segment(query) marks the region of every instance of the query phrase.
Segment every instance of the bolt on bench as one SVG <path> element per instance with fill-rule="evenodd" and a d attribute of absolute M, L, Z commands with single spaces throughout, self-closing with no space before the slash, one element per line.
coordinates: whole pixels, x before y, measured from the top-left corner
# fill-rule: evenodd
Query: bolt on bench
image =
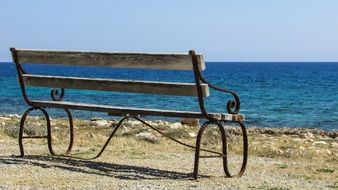
<path fill-rule="evenodd" d="M 52 155 L 56 155 L 52 146 L 52 135 L 51 124 L 47 109 L 48 108 L 64 109 L 67 114 L 69 119 L 70 141 L 68 148 L 64 155 L 70 154 L 74 141 L 74 132 L 72 115 L 70 110 L 82 110 L 98 112 L 103 112 L 113 116 L 121 116 L 123 117 L 113 129 L 113 131 L 100 151 L 94 158 L 99 157 L 103 152 L 116 132 L 123 122 L 129 118 L 133 118 L 137 120 L 168 138 L 188 147 L 195 149 L 195 157 L 193 177 L 197 180 L 199 163 L 200 151 L 212 153 L 217 157 L 223 158 L 223 166 L 226 176 L 231 177 L 228 167 L 227 154 L 227 143 L 226 134 L 223 124 L 227 122 L 238 123 L 242 131 L 243 139 L 243 159 L 240 171 L 236 176 L 242 176 L 246 167 L 248 155 L 248 140 L 246 130 L 243 122 L 244 116 L 239 114 L 240 106 L 240 101 L 238 95 L 234 92 L 214 86 L 204 79 L 202 75 L 205 65 L 202 54 L 197 54 L 192 50 L 187 53 L 178 54 L 166 53 L 126 53 L 104 52 L 66 51 L 42 50 L 32 50 L 11 48 L 12 57 L 15 64 L 23 97 L 29 108 L 24 113 L 20 121 L 19 142 L 20 154 L 24 157 L 23 138 L 46 138 L 48 142 L 48 149 Z M 39 75 L 29 74 L 23 69 L 22 64 L 49 64 L 79 66 L 88 66 L 122 68 L 132 68 L 149 69 L 172 70 L 184 70 L 193 70 L 195 83 L 162 82 L 152 81 L 119 80 L 100 78 L 88 78 L 67 76 Z M 198 100 L 200 111 L 197 112 L 189 111 L 166 110 L 115 106 L 64 101 L 65 89 L 75 89 L 124 92 L 157 94 L 181 96 L 195 96 Z M 145 121 L 139 118 L 143 116 L 160 116 L 186 118 L 198 118 L 207 120 L 202 125 L 199 130 L 196 141 L 196 146 L 186 144 L 162 133 Z M 24 127 L 25 121 L 30 112 L 34 110 L 39 110 L 44 114 L 47 124 L 47 136 L 24 136 Z M 208 113 L 204 103 L 204 98 L 210 95 L 209 88 L 226 93 L 229 93 L 234 99 L 227 102 L 227 113 Z M 202 134 L 210 124 L 217 125 L 220 131 L 222 140 L 222 153 L 209 150 L 201 149 L 201 142 Z M 29 98 L 26 92 L 26 86 L 51 87 L 51 100 L 33 100 Z"/>

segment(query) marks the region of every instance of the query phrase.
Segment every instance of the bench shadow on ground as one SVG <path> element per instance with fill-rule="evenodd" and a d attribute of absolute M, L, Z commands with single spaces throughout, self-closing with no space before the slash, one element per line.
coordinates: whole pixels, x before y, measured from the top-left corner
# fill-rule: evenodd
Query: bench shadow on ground
<path fill-rule="evenodd" d="M 40 156 L 30 155 L 23 158 L 15 156 L 0 156 L 0 164 L 10 165 L 15 164 L 21 165 L 27 164 L 43 168 L 54 168 L 87 174 L 92 174 L 96 175 L 112 177 L 125 180 L 134 180 L 149 179 L 153 180 L 160 179 L 175 179 L 188 180 L 192 179 L 192 173 L 186 173 L 164 170 L 145 167 L 126 165 L 109 163 L 89 160 L 83 160 L 60 157 Z M 207 178 L 210 176 L 200 175 L 199 174 L 199 178 Z"/>

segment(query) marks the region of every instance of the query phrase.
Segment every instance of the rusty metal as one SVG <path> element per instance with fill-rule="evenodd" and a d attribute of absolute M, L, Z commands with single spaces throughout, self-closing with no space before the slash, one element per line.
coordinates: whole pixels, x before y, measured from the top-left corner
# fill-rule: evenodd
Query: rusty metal
<path fill-rule="evenodd" d="M 19 136 L 18 140 L 19 142 L 20 156 L 22 157 L 24 156 L 23 139 L 24 138 L 28 138 L 23 136 L 24 130 L 25 121 L 30 112 L 34 110 L 39 110 L 43 113 L 46 120 L 47 126 L 47 136 L 46 136 L 48 144 L 48 148 L 51 154 L 54 155 L 54 153 L 52 147 L 51 129 L 50 120 L 48 113 L 45 110 L 45 109 L 37 107 L 31 107 L 25 111 L 21 119 L 20 123 L 19 132 Z M 40 136 L 37 137 L 40 138 Z"/>
<path fill-rule="evenodd" d="M 58 155 L 58 156 L 63 157 L 77 159 L 88 160 L 92 160 L 100 157 L 103 153 L 106 148 L 110 142 L 112 138 L 115 134 L 118 129 L 122 124 L 124 121 L 129 119 L 129 116 L 126 116 L 122 118 L 114 128 L 110 135 L 103 146 L 102 147 L 100 151 L 98 152 L 96 156 L 89 158 L 80 157 L 67 155 L 67 154 L 62 155 Z"/>
<path fill-rule="evenodd" d="M 220 88 L 213 85 L 202 77 L 201 75 L 200 78 L 203 83 L 209 84 L 208 85 L 209 87 L 218 91 L 219 91 L 231 94 L 234 98 L 234 100 L 228 100 L 226 106 L 227 112 L 230 114 L 238 114 L 240 110 L 240 100 L 238 95 L 234 92 L 229 90 L 223 89 Z"/>
<path fill-rule="evenodd" d="M 239 124 L 240 127 L 242 132 L 243 140 L 243 153 L 242 164 L 240 170 L 237 175 L 238 176 L 240 177 L 241 176 L 244 174 L 247 164 L 248 158 L 248 138 L 246 129 L 243 123 L 241 122 L 234 122 L 238 124 Z M 227 121 L 220 121 L 223 123 L 229 122 Z"/>
<path fill-rule="evenodd" d="M 73 120 L 71 112 L 67 109 L 64 109 L 67 114 L 69 123 L 70 136 L 69 143 L 68 147 L 64 155 L 66 155 L 70 154 L 71 151 L 74 143 L 74 133 Z M 52 138 L 52 132 L 51 125 L 49 119 L 50 121 L 47 111 L 46 112 L 45 109 L 39 108 L 38 109 L 43 109 L 46 113 L 48 117 L 47 126 L 47 136 L 49 151 L 51 155 L 56 156 L 61 154 L 56 154 L 54 150 L 53 151 Z"/>
<path fill-rule="evenodd" d="M 127 115 L 122 118 L 114 128 L 109 137 L 97 155 L 89 159 L 94 159 L 100 157 L 122 123 L 130 117 L 132 117 L 147 126 L 156 131 L 165 137 L 187 147 L 191 148 L 195 150 L 195 157 L 193 177 L 197 179 L 198 174 L 199 158 L 219 157 L 223 158 L 223 167 L 226 177 L 232 177 L 228 169 L 227 152 L 227 141 L 224 128 L 222 123 L 228 122 L 210 116 L 205 106 L 201 83 L 207 84 L 212 89 L 229 94 L 233 97 L 233 100 L 228 100 L 226 104 L 226 112 L 230 114 L 238 114 L 240 110 L 240 101 L 239 97 L 235 92 L 215 86 L 203 78 L 201 71 L 198 66 L 198 60 L 194 51 L 190 49 L 189 54 L 192 61 L 198 101 L 200 110 L 202 114 L 207 121 L 199 129 L 196 141 L 196 146 L 193 146 L 180 141 L 165 134 L 140 118 L 134 115 L 132 116 Z M 27 73 L 20 64 L 15 48 L 11 48 L 12 57 L 15 64 L 18 76 L 18 79 L 23 97 L 25 102 L 31 107 L 25 111 L 20 122 L 19 141 L 20 155 L 24 157 L 24 150 L 22 140 L 25 138 L 47 138 L 48 142 L 48 149 L 52 155 L 56 155 L 53 150 L 52 143 L 51 126 L 49 116 L 45 108 L 35 106 L 33 102 L 30 101 L 27 95 L 24 81 L 22 75 Z M 44 115 L 47 125 L 47 136 L 42 136 L 24 137 L 23 134 L 25 121 L 30 112 L 34 110 L 40 110 Z M 201 140 L 204 131 L 210 124 L 217 125 L 221 133 L 222 147 L 222 153 L 201 148 Z M 246 168 L 248 157 L 248 139 L 246 130 L 244 124 L 240 122 L 231 121 L 239 124 L 242 131 L 243 139 L 243 160 L 241 168 L 239 172 L 236 176 L 242 176 Z M 61 156 L 72 157 L 67 155 L 71 152 L 74 142 L 74 136 L 73 119 L 70 110 L 64 109 L 68 116 L 70 132 L 70 139 L 68 149 L 64 155 L 57 155 Z M 60 90 L 52 88 L 50 93 L 51 97 L 54 101 L 62 101 L 65 94 L 65 89 L 61 88 Z M 200 151 L 208 152 L 214 154 L 213 156 L 200 156 Z"/>
<path fill-rule="evenodd" d="M 197 147 L 181 142 L 183 141 L 180 141 L 168 135 L 167 135 L 154 127 L 143 120 L 137 117 L 134 117 L 134 118 L 142 123 L 147 126 L 159 133 L 163 136 L 171 140 L 172 140 L 177 143 L 190 148 L 194 149 Z M 226 155 L 223 154 L 218 152 L 205 149 L 199 149 L 202 151 L 211 153 L 216 154 L 223 157 L 224 156 Z"/>
<path fill-rule="evenodd" d="M 199 131 L 196 141 L 195 159 L 194 172 L 194 178 L 197 179 L 199 161 L 200 143 L 203 132 L 207 126 L 211 123 L 217 124 L 221 132 L 222 137 L 223 151 L 223 165 L 226 176 L 232 177 L 228 169 L 227 164 L 227 155 L 226 138 L 224 129 L 221 123 L 223 120 L 218 120 L 214 118 L 210 118 L 204 104 L 204 99 L 202 95 L 201 86 L 201 82 L 208 84 L 209 87 L 215 90 L 223 92 L 232 95 L 234 99 L 227 101 L 226 109 L 229 114 L 238 114 L 240 110 L 240 101 L 239 96 L 235 92 L 225 89 L 220 88 L 212 84 L 203 78 L 201 71 L 198 68 L 198 63 L 196 55 L 194 51 L 190 49 L 189 53 L 192 59 L 194 75 L 197 89 L 198 100 L 201 112 L 208 121 L 202 125 Z M 237 176 L 242 176 L 246 168 L 248 156 L 248 139 L 245 127 L 242 122 L 237 122 L 240 126 L 242 131 L 243 139 L 243 160 L 241 168 Z"/>
<path fill-rule="evenodd" d="M 15 49 L 16 48 L 10 48 L 11 53 L 12 55 L 13 61 L 15 64 L 17 72 L 18 78 L 19 83 L 23 97 L 25 101 L 29 106 L 33 106 L 33 104 L 29 99 L 26 93 L 26 90 L 22 75 L 26 73 L 22 67 L 21 66 L 18 59 L 17 53 Z"/>
<path fill-rule="evenodd" d="M 26 110 L 21 118 L 20 122 L 19 131 L 19 135 L 18 139 L 19 143 L 20 155 L 22 157 L 24 156 L 23 139 L 28 138 L 46 138 L 48 143 L 48 148 L 51 155 L 56 155 L 53 149 L 52 142 L 52 134 L 50 118 L 48 113 L 44 108 L 38 107 L 30 107 L 30 108 Z M 25 120 L 26 122 L 27 117 L 32 110 L 40 110 L 43 114 L 46 120 L 47 134 L 46 136 L 23 136 L 24 130 Z M 65 109 L 69 119 L 70 135 L 70 140 L 68 148 L 66 152 L 65 153 L 67 156 L 71 151 L 73 146 L 74 140 L 74 133 L 72 116 L 69 110 Z"/>
<path fill-rule="evenodd" d="M 229 100 L 226 107 L 229 114 L 235 114 L 239 113 L 240 109 L 240 101 L 239 97 L 236 92 L 231 91 L 226 89 L 222 89 L 214 85 L 213 85 L 209 82 L 203 77 L 201 72 L 198 68 L 198 63 L 195 52 L 192 50 L 190 50 L 189 53 L 192 59 L 194 72 L 195 80 L 197 87 L 198 96 L 200 108 L 202 112 L 202 113 L 206 114 L 207 112 L 205 108 L 202 94 L 201 87 L 201 82 L 208 84 L 209 87 L 218 91 L 219 91 L 231 94 L 234 98 L 234 100 Z"/>
<path fill-rule="evenodd" d="M 197 179 L 198 174 L 199 158 L 208 158 L 219 157 L 223 158 L 223 168 L 225 173 L 227 177 L 233 177 L 229 171 L 228 167 L 227 156 L 227 145 L 226 134 L 223 126 L 220 121 L 207 121 L 203 124 L 199 130 L 198 135 L 196 141 L 196 146 L 193 146 L 185 143 L 165 134 L 148 123 L 141 119 L 137 117 L 133 117 L 135 119 L 159 133 L 163 136 L 180 144 L 187 147 L 195 149 L 195 157 L 194 170 L 193 175 L 194 179 Z M 218 127 L 221 133 L 222 147 L 222 153 L 205 149 L 204 149 L 200 147 L 202 135 L 207 126 L 211 124 L 216 124 Z M 247 162 L 248 154 L 248 143 L 247 134 L 243 123 L 239 122 L 236 122 L 240 124 L 242 130 L 243 136 L 243 160 L 241 168 L 239 172 L 236 176 L 242 176 L 245 170 Z M 218 155 L 210 156 L 200 156 L 200 151 L 208 152 L 209 153 L 216 154 Z"/>
<path fill-rule="evenodd" d="M 101 156 L 101 155 L 104 151 L 107 146 L 114 135 L 118 129 L 122 124 L 125 120 L 129 118 L 128 116 L 124 116 L 126 117 L 122 118 L 114 128 L 114 129 L 104 145 L 98 154 L 94 157 L 91 159 L 95 159 Z"/>
<path fill-rule="evenodd" d="M 64 88 L 61 88 L 60 91 L 60 93 L 58 89 L 53 89 L 55 88 L 51 89 L 51 94 L 50 92 L 51 98 L 55 101 L 61 101 L 63 99 L 65 92 Z"/>
<path fill-rule="evenodd" d="M 216 119 L 209 116 L 204 105 L 204 100 L 202 92 L 201 82 L 200 77 L 201 79 L 201 74 L 198 65 L 198 61 L 196 56 L 195 51 L 191 50 L 189 52 L 190 57 L 191 56 L 193 67 L 195 81 L 196 85 L 197 93 L 198 97 L 199 105 L 201 112 L 207 120 L 214 121 L 216 121 Z"/>
<path fill-rule="evenodd" d="M 67 151 L 65 153 L 66 155 L 70 154 L 71 151 L 74 143 L 74 134 L 73 119 L 71 112 L 67 109 L 63 109 L 66 111 L 68 117 L 69 123 L 70 136 L 69 145 Z"/>
<path fill-rule="evenodd" d="M 231 176 L 228 170 L 227 161 L 227 143 L 226 138 L 225 131 L 221 123 L 220 122 L 208 121 L 204 123 L 199 130 L 196 141 L 195 155 L 194 170 L 193 175 L 194 179 L 197 179 L 198 175 L 199 160 L 200 156 L 200 152 L 201 148 L 200 149 L 201 143 L 202 135 L 206 128 L 211 124 L 216 124 L 218 127 L 221 133 L 222 147 L 223 166 L 226 176 L 231 177 Z"/>

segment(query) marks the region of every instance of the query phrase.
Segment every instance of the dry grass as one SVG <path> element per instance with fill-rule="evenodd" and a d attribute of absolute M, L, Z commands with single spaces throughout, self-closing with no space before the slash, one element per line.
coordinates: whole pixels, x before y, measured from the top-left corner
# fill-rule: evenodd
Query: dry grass
<path fill-rule="evenodd" d="M 10 165 L 4 168 L 5 175 L 0 176 L 0 182 L 16 188 L 16 185 L 35 187 L 37 183 L 42 187 L 50 187 L 57 184 L 59 188 L 70 188 L 75 186 L 82 186 L 88 189 L 100 187 L 105 188 L 122 188 L 115 184 L 121 184 L 128 189 L 136 186 L 138 190 L 157 187 L 173 189 L 181 188 L 186 189 L 192 189 L 199 188 L 224 189 L 224 187 L 233 187 L 241 189 L 264 189 L 275 190 L 298 189 L 317 189 L 321 188 L 338 189 L 338 173 L 337 158 L 333 155 L 317 155 L 315 151 L 307 150 L 311 146 L 311 142 L 304 143 L 295 141 L 290 137 L 280 137 L 264 135 L 250 135 L 249 163 L 246 174 L 241 178 L 227 179 L 219 176 L 224 176 L 221 167 L 221 162 L 215 159 L 209 159 L 201 160 L 201 174 L 214 177 L 202 179 L 198 183 L 188 180 L 174 180 L 169 175 L 159 180 L 145 179 L 138 172 L 156 171 L 160 169 L 165 176 L 166 171 L 192 172 L 193 151 L 176 143 L 161 137 L 155 133 L 160 142 L 156 144 L 134 138 L 135 134 L 142 132 L 153 132 L 144 126 L 133 128 L 128 127 L 121 128 L 113 139 L 100 159 L 90 162 L 78 160 L 70 161 L 50 157 L 46 145 L 46 140 L 42 139 L 33 140 L 29 139 L 25 140 L 26 153 L 30 155 L 35 154 L 40 156 L 27 161 L 15 160 L 20 166 L 20 170 L 26 174 L 26 178 L 15 170 Z M 79 120 L 75 122 L 76 129 L 75 144 L 72 156 L 87 158 L 95 156 L 112 131 L 112 127 L 91 128 L 88 122 Z M 56 152 L 61 152 L 66 149 L 69 137 L 67 124 L 66 120 L 53 120 L 53 138 Z M 231 171 L 238 169 L 238 164 L 241 160 L 239 156 L 242 149 L 241 136 L 235 135 L 227 135 Z M 202 140 L 202 147 L 213 150 L 220 150 L 221 145 L 220 136 L 217 128 L 207 128 Z M 195 139 L 188 136 L 190 132 L 197 133 L 197 128 L 169 129 L 165 127 L 159 127 L 160 130 L 177 138 L 189 144 L 194 145 Z M 13 122 L 0 131 L 0 138 L 10 142 L 15 142 L 15 129 L 9 129 L 19 123 Z M 27 125 L 33 124 L 28 130 L 30 134 L 38 134 L 45 130 L 42 124 L 37 126 L 34 120 Z M 131 175 L 138 176 L 141 180 L 127 178 Z M 136 166 L 134 171 L 126 170 L 131 166 Z M 40 174 L 47 177 L 43 180 L 39 177 Z M 16 144 L 15 148 L 14 155 L 18 152 Z M 301 145 L 307 152 L 301 152 L 305 150 L 300 150 Z M 112 171 L 114 167 L 123 167 Z M 81 180 L 75 180 L 79 178 L 81 172 Z M 327 148 L 333 152 L 333 148 Z M 9 151 L 8 155 L 14 154 Z M 276 149 L 272 149 L 272 144 Z M 63 163 L 58 163 L 59 159 Z"/>
<path fill-rule="evenodd" d="M 299 159 L 316 160 L 320 159 L 330 162 L 337 162 L 338 149 L 331 147 L 315 148 L 312 146 L 313 140 L 301 140 L 288 136 L 281 136 L 253 134 L 249 134 L 249 155 L 271 158 L 286 158 Z M 157 149 L 164 149 L 164 151 L 176 150 L 190 150 L 190 149 L 169 141 L 153 130 L 141 124 L 136 127 L 132 127 L 128 124 L 124 124 L 117 132 L 111 143 L 118 147 L 124 147 L 119 152 L 140 152 L 138 149 L 147 148 L 161 151 Z M 78 146 L 89 147 L 93 148 L 85 153 L 77 153 L 86 155 L 98 151 L 100 147 L 106 140 L 109 136 L 114 125 L 110 127 L 91 127 L 89 121 L 75 119 L 74 123 L 76 135 L 75 141 Z M 198 127 L 186 127 L 175 129 L 171 129 L 168 124 L 157 127 L 161 132 L 191 145 L 195 144 L 195 137 L 190 137 L 188 133 L 197 133 Z M 67 144 L 69 140 L 69 132 L 68 121 L 64 119 L 52 119 L 53 133 L 53 140 L 54 144 Z M 202 147 L 207 149 L 220 151 L 222 145 L 220 133 L 217 127 L 209 127 L 204 132 L 202 140 Z M 46 131 L 44 119 L 33 117 L 27 120 L 24 131 L 26 135 L 45 135 Z M 231 155 L 238 155 L 242 153 L 243 146 L 241 135 L 231 134 L 227 133 L 228 153 Z M 13 138 L 17 138 L 19 129 L 19 119 L 12 119 L 7 121 L 5 126 L 1 126 L 0 130 L 0 134 Z M 159 143 L 154 145 L 150 143 L 140 143 L 141 140 L 135 139 L 135 135 L 143 132 L 150 132 L 157 136 Z M 143 153 L 134 153 L 141 155 Z"/>

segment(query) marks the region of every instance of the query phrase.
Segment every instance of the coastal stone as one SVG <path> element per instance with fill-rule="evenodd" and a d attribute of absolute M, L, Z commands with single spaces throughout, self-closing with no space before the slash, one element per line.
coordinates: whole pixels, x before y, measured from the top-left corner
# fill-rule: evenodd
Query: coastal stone
<path fill-rule="evenodd" d="M 9 114 L 8 117 L 11 118 L 18 118 L 21 117 L 17 114 Z"/>
<path fill-rule="evenodd" d="M 331 138 L 326 136 L 327 137 L 322 138 L 323 141 L 330 142 L 335 140 Z"/>
<path fill-rule="evenodd" d="M 328 144 L 324 141 L 315 141 L 315 143 L 314 141 L 312 145 L 315 146 L 327 146 Z"/>
<path fill-rule="evenodd" d="M 96 121 L 103 120 L 103 118 L 97 117 L 93 117 L 95 118 L 91 118 L 90 121 Z"/>
<path fill-rule="evenodd" d="M 229 128 L 225 128 L 225 129 L 227 133 L 227 134 L 240 135 L 242 134 L 241 130 L 237 128 L 229 127 L 231 128 L 227 127 Z"/>
<path fill-rule="evenodd" d="M 121 133 L 122 136 L 126 136 L 131 135 L 131 131 L 127 128 L 124 128 Z"/>
<path fill-rule="evenodd" d="M 305 132 L 307 133 L 302 133 L 298 136 L 301 138 L 312 139 L 316 137 L 310 132 Z"/>
<path fill-rule="evenodd" d="M 107 122 L 111 125 L 116 124 L 118 123 L 114 120 L 107 120 Z"/>
<path fill-rule="evenodd" d="M 330 145 L 330 147 L 338 149 L 338 143 L 334 142 L 333 141 Z"/>
<path fill-rule="evenodd" d="M 172 129 L 178 129 L 183 127 L 181 123 L 177 122 L 173 123 L 170 127 Z"/>
<path fill-rule="evenodd" d="M 326 136 L 327 136 L 333 139 L 337 137 L 338 137 L 338 133 L 334 131 L 330 131 L 332 132 L 327 132 Z"/>
<path fill-rule="evenodd" d="M 143 124 L 139 121 L 133 120 L 127 122 L 123 125 L 126 127 L 132 127 L 130 128 L 138 127 Z"/>
<path fill-rule="evenodd" d="M 1 125 L 4 126 L 7 124 L 5 122 L 1 122 Z"/>
<path fill-rule="evenodd" d="M 189 133 L 189 135 L 188 133 L 189 137 L 193 138 L 197 136 L 195 133 Z"/>
<path fill-rule="evenodd" d="M 92 126 L 100 127 L 104 127 L 108 125 L 108 122 L 105 120 L 93 120 L 95 121 L 91 121 L 90 124 Z"/>
<path fill-rule="evenodd" d="M 59 127 L 55 127 L 52 129 L 56 130 L 59 130 Z"/>
<path fill-rule="evenodd" d="M 311 139 L 306 139 L 305 143 L 306 142 L 313 142 L 315 140 Z"/>
<path fill-rule="evenodd" d="M 292 141 L 295 142 L 302 142 L 303 140 L 299 138 L 293 138 Z"/>
<path fill-rule="evenodd" d="M 270 128 L 264 128 L 263 130 L 263 134 L 267 134 L 274 135 L 276 134 L 276 131 Z"/>
<path fill-rule="evenodd" d="M 138 139 L 147 141 L 153 143 L 157 143 L 158 141 L 158 140 L 155 135 L 154 135 L 151 133 L 147 132 L 143 132 L 143 133 L 136 134 L 135 137 Z"/>
<path fill-rule="evenodd" d="M 285 138 L 283 139 L 287 138 L 287 135 L 283 134 L 282 136 L 281 134 L 281 138 Z"/>
<path fill-rule="evenodd" d="M 191 118 L 185 118 L 180 121 L 181 123 L 181 124 L 185 125 L 184 124 L 191 126 L 199 126 L 199 119 Z"/>

